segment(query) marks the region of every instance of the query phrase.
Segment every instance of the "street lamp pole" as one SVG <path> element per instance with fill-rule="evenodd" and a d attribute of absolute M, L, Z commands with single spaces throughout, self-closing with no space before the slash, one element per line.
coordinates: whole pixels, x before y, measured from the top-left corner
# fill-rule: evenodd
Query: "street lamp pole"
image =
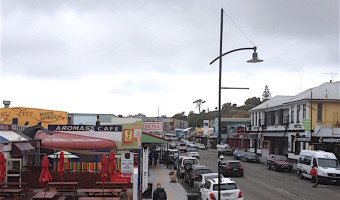
<path fill-rule="evenodd" d="M 221 89 L 246 89 L 244 88 L 229 88 L 221 87 L 222 75 L 222 57 L 226 55 L 237 51 L 248 50 L 253 50 L 253 56 L 251 60 L 250 60 L 246 62 L 252 63 L 256 63 L 264 61 L 259 59 L 258 58 L 257 51 L 256 53 L 257 48 L 256 46 L 252 47 L 244 48 L 240 48 L 229 51 L 223 54 L 222 52 L 223 31 L 223 7 L 221 10 L 221 14 L 220 43 L 220 55 L 212 61 L 211 60 L 210 65 L 216 61 L 218 58 L 219 60 L 219 81 L 218 92 L 219 96 L 218 101 L 218 110 L 219 108 L 218 115 L 218 144 L 220 144 L 221 140 Z M 221 199 L 220 189 L 221 177 L 221 173 L 219 165 L 218 168 L 218 199 Z"/>

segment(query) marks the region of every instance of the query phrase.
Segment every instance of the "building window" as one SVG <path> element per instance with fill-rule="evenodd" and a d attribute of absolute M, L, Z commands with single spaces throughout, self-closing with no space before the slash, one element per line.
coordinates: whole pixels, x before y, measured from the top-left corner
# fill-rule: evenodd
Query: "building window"
<path fill-rule="evenodd" d="M 322 122 L 322 103 L 318 103 L 318 109 L 317 118 L 317 122 Z"/>
<path fill-rule="evenodd" d="M 283 122 L 284 117 L 284 113 L 282 109 L 280 109 L 279 112 L 279 125 L 281 125 L 285 122 Z"/>
<path fill-rule="evenodd" d="M 258 126 L 257 119 L 257 113 L 255 113 L 255 126 Z"/>
<path fill-rule="evenodd" d="M 303 104 L 303 114 L 302 118 L 305 119 L 306 119 L 306 104 Z"/>
<path fill-rule="evenodd" d="M 12 118 L 12 125 L 18 125 L 18 118 Z"/>
<path fill-rule="evenodd" d="M 294 123 L 294 106 L 292 106 L 291 109 L 291 123 Z"/>
<path fill-rule="evenodd" d="M 297 105 L 297 117 L 296 122 L 299 123 L 300 123 L 300 105 Z"/>

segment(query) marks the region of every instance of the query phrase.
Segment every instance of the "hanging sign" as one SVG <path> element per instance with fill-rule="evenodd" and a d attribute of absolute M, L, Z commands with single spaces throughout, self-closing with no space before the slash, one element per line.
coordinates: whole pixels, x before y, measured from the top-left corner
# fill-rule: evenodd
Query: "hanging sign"
<path fill-rule="evenodd" d="M 134 156 L 132 152 L 125 152 L 127 153 L 122 153 L 121 160 L 121 173 L 124 174 L 133 174 L 134 170 Z"/>
<path fill-rule="evenodd" d="M 148 149 L 143 149 L 143 163 L 142 174 L 143 172 L 142 177 L 142 192 L 143 192 L 148 189 Z"/>

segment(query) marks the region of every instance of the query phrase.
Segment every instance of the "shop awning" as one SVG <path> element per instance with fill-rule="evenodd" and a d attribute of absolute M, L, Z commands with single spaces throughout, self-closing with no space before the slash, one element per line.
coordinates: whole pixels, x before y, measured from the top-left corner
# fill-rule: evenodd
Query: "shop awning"
<path fill-rule="evenodd" d="M 22 143 L 13 143 L 20 151 L 24 153 L 25 152 L 33 151 L 35 149 L 30 143 L 26 142 Z"/>
<path fill-rule="evenodd" d="M 165 139 L 155 136 L 151 134 L 143 133 L 142 136 L 142 144 L 147 144 L 145 143 L 152 144 L 166 144 L 168 141 Z"/>
<path fill-rule="evenodd" d="M 4 143 L 5 141 L 5 143 L 10 141 L 5 138 L 1 136 L 0 137 L 0 142 Z"/>
<path fill-rule="evenodd" d="M 27 139 L 13 131 L 0 131 L 0 137 L 1 137 L 5 139 L 9 141 L 7 142 L 17 142 L 28 141 Z M 0 140 L 1 142 L 1 138 Z"/>
<path fill-rule="evenodd" d="M 90 137 L 72 134 L 70 134 L 62 132 L 53 132 L 51 136 L 47 134 L 43 131 L 38 131 L 35 136 L 35 139 L 41 139 L 42 148 L 54 149 L 71 150 L 92 150 L 111 149 L 116 148 L 117 145 L 114 141 L 97 138 Z"/>

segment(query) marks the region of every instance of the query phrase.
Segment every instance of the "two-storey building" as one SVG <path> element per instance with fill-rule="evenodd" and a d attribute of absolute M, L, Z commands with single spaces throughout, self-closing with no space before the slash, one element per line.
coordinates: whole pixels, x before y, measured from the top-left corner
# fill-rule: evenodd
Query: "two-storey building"
<path fill-rule="evenodd" d="M 270 154 L 276 154 L 285 155 L 292 159 L 297 159 L 301 150 L 306 149 L 316 149 L 334 152 L 339 156 L 340 146 L 340 82 L 333 82 L 325 83 L 314 88 L 308 89 L 294 96 L 276 96 L 265 102 L 250 110 L 251 118 L 251 126 L 248 128 L 251 136 L 251 146 L 250 151 L 256 152 L 266 157 Z"/>

